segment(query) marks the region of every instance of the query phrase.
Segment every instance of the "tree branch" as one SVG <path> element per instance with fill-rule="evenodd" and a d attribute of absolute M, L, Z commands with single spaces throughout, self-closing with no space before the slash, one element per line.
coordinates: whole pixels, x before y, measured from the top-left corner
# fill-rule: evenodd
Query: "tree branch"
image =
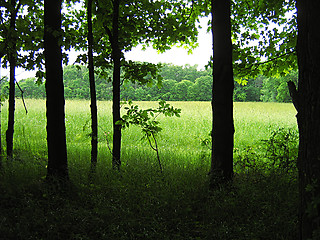
<path fill-rule="evenodd" d="M 104 24 L 103 25 L 103 26 L 109 37 L 110 41 L 110 42 L 113 48 L 114 43 L 112 42 L 114 42 L 112 33 L 110 29 Z"/>
<path fill-rule="evenodd" d="M 296 52 L 296 50 L 292 50 L 292 51 L 285 53 L 275 57 L 276 58 L 273 58 L 263 62 L 254 63 L 249 66 L 250 67 L 246 67 L 242 70 L 251 70 L 251 69 L 253 66 L 255 70 L 256 69 L 260 66 L 274 61 L 276 60 L 292 54 Z"/>
<path fill-rule="evenodd" d="M 288 81 L 288 87 L 290 95 L 292 99 L 294 105 L 297 111 L 299 112 L 300 108 L 299 103 L 299 94 L 293 81 Z"/>
<path fill-rule="evenodd" d="M 24 94 L 23 96 L 24 92 L 21 88 L 17 81 L 16 82 L 16 83 L 21 93 L 21 96 L 24 107 L 27 115 L 28 113 L 28 112 L 24 99 Z"/>
<path fill-rule="evenodd" d="M 186 20 L 187 23 L 191 17 L 192 14 L 194 10 L 194 0 L 192 0 L 192 4 L 190 13 Z"/>
<path fill-rule="evenodd" d="M 152 146 L 152 144 L 148 134 L 146 134 L 150 147 L 155 151 L 157 151 L 157 148 Z M 153 136 L 153 135 L 152 134 L 152 136 Z"/>
<path fill-rule="evenodd" d="M 283 57 L 290 55 L 296 52 L 296 50 L 292 50 L 292 51 L 282 54 L 278 56 L 276 56 L 276 57 L 266 61 L 259 63 L 253 65 L 255 65 L 259 66 L 260 65 L 266 64 L 267 63 L 272 62 Z"/>

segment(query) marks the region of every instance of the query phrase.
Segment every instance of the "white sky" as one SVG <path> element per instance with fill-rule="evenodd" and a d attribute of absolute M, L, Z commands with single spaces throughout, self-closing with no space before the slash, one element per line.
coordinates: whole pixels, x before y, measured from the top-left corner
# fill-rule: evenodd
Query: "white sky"
<path fill-rule="evenodd" d="M 175 65 L 180 65 L 182 66 L 187 64 L 192 65 L 198 65 L 198 69 L 203 69 L 208 63 L 212 54 L 212 39 L 211 32 L 207 33 L 207 23 L 208 19 L 204 17 L 200 22 L 202 29 L 199 29 L 198 44 L 200 45 L 195 49 L 194 49 L 192 54 L 188 54 L 188 50 L 182 48 L 174 47 L 162 54 L 158 54 L 158 52 L 152 48 L 148 48 L 144 51 L 141 50 L 142 47 L 138 47 L 129 52 L 125 54 L 126 59 L 131 60 L 144 62 L 159 63 L 171 63 Z M 34 71 L 29 72 L 18 68 L 16 71 L 16 79 L 18 80 L 36 76 Z M 73 64 L 76 58 L 76 53 L 70 53 L 69 58 L 69 64 Z M 9 69 L 1 69 L 0 76 L 9 76 Z"/>
<path fill-rule="evenodd" d="M 208 19 L 204 17 L 200 22 L 202 29 L 199 29 L 198 44 L 200 45 L 195 49 L 194 49 L 192 54 L 188 54 L 187 50 L 183 48 L 179 48 L 175 47 L 169 50 L 162 54 L 157 54 L 159 53 L 155 50 L 149 47 L 146 51 L 142 51 L 140 46 L 133 50 L 125 55 L 128 60 L 142 61 L 154 63 L 172 63 L 175 65 L 184 65 L 188 64 L 193 65 L 198 65 L 198 68 L 202 69 L 206 65 L 207 65 L 209 61 L 212 54 L 212 37 L 211 32 L 207 33 L 207 23 Z"/>

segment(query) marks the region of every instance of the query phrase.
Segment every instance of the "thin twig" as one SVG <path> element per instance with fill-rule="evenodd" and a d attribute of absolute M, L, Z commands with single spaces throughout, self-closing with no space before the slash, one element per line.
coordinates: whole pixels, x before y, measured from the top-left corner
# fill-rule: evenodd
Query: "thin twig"
<path fill-rule="evenodd" d="M 107 146 L 112 156 L 113 156 L 113 155 L 110 145 L 108 138 L 108 136 L 107 132 L 106 132 L 100 127 L 102 131 L 103 131 L 105 136 L 106 136 Z"/>
<path fill-rule="evenodd" d="M 28 112 L 24 99 L 24 94 L 23 96 L 24 92 L 21 88 L 17 81 L 16 82 L 16 83 L 21 93 L 21 96 L 24 107 L 27 115 L 28 113 Z"/>
<path fill-rule="evenodd" d="M 151 133 L 155 143 L 156 148 L 154 149 L 156 149 L 157 157 L 160 169 L 161 174 L 163 171 L 162 165 L 160 159 L 158 147 L 157 141 L 153 133 Z"/>
<path fill-rule="evenodd" d="M 150 147 L 155 151 L 158 151 L 156 150 L 158 149 L 153 147 L 150 139 L 148 134 L 146 134 Z"/>
<path fill-rule="evenodd" d="M 292 54 L 296 52 L 295 48 L 294 50 L 291 51 L 283 54 L 281 55 L 276 56 L 276 57 L 266 61 L 254 64 L 255 65 L 259 66 L 260 65 L 261 65 L 274 61 L 278 59 Z"/>
<path fill-rule="evenodd" d="M 254 63 L 250 65 L 248 66 L 250 67 L 246 67 L 242 70 L 248 71 L 246 70 L 251 70 L 251 68 L 257 69 L 260 65 L 263 65 L 274 61 L 278 59 L 282 58 L 286 56 L 288 56 L 296 52 L 296 50 L 292 50 L 292 51 L 285 53 L 281 55 L 277 56 L 276 57 L 263 62 Z"/>
<path fill-rule="evenodd" d="M 192 0 L 192 4 L 190 13 L 185 22 L 188 22 L 193 12 L 194 8 L 194 0 Z"/>
<path fill-rule="evenodd" d="M 147 138 L 151 148 L 155 151 L 156 151 L 157 155 L 157 159 L 159 164 L 160 171 L 162 174 L 163 170 L 159 154 L 158 146 L 157 141 L 155 137 L 154 133 L 151 133 L 151 135 L 155 143 L 155 147 L 153 147 L 150 139 L 148 134 L 147 133 Z"/>

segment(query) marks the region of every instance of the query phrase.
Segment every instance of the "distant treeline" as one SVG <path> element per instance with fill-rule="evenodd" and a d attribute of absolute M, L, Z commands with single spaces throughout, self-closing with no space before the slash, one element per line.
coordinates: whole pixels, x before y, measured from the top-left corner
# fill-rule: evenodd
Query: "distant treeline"
<path fill-rule="evenodd" d="M 212 94 L 212 75 L 211 70 L 197 70 L 197 66 L 192 66 L 188 65 L 182 66 L 177 66 L 169 64 L 164 64 L 161 70 L 162 79 L 162 87 L 159 88 L 156 84 L 149 86 L 142 86 L 124 81 L 121 90 L 122 99 L 128 99 L 144 101 L 156 101 L 160 99 L 168 101 L 210 101 Z M 287 86 L 287 81 L 291 80 L 297 82 L 298 75 L 297 71 L 293 71 L 284 77 L 270 78 L 260 76 L 255 79 L 248 79 L 246 85 L 241 85 L 235 80 L 234 101 L 253 101 L 276 102 L 290 102 L 291 100 Z M 64 86 L 66 99 L 90 99 L 88 73 L 87 68 L 83 66 L 77 67 L 74 65 L 69 65 L 64 68 Z M 19 81 L 19 85 L 23 91 L 25 98 L 45 98 L 45 89 L 44 84 L 37 84 L 34 78 L 29 78 Z M 97 100 L 112 100 L 112 84 L 109 80 L 113 74 L 110 70 L 110 77 L 104 78 L 100 78 L 96 77 Z M 1 82 L 2 93 L 6 95 L 8 91 L 7 83 L 6 79 Z M 20 91 L 17 87 L 17 96 L 20 97 Z"/>

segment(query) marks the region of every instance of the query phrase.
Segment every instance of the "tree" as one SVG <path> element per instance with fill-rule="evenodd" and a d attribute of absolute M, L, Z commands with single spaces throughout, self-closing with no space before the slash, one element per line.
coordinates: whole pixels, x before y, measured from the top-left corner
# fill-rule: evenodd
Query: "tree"
<path fill-rule="evenodd" d="M 188 94 L 191 98 L 191 100 L 198 101 L 210 101 L 212 98 L 212 76 L 202 76 L 198 78 L 195 81 L 194 85 L 190 86 L 190 87 L 188 90 Z"/>
<path fill-rule="evenodd" d="M 10 65 L 9 101 L 8 112 L 8 128 L 6 132 L 7 154 L 7 158 L 12 158 L 13 152 L 14 117 L 15 105 L 15 69 L 17 66 L 22 67 L 28 70 L 34 69 L 34 66 L 38 66 L 40 70 L 41 68 L 42 53 L 35 54 L 39 49 L 39 45 L 41 45 L 42 31 L 39 30 L 39 18 L 41 10 L 40 4 L 41 0 L 37 0 L 33 1 L 29 0 L 9 0 L 7 1 L 1 1 L 0 5 L 1 9 L 0 18 L 0 32 L 1 36 L 0 51 L 0 55 L 4 57 L 3 65 L 5 66 Z M 28 51 L 28 55 L 24 51 L 22 55 L 20 50 Z"/>
<path fill-rule="evenodd" d="M 28 98 L 44 99 L 45 97 L 45 88 L 43 84 L 38 84 L 35 79 L 36 78 L 26 78 L 28 79 L 23 79 L 19 81 L 19 85 L 20 87 L 23 91 L 25 97 Z M 16 92 L 18 88 L 16 85 Z"/>
<path fill-rule="evenodd" d="M 148 74 L 155 78 L 160 82 L 161 78 L 155 76 L 158 75 L 159 66 L 148 63 L 135 63 L 130 61 L 126 62 L 122 52 L 130 50 L 139 43 L 150 45 L 162 52 L 170 48 L 170 46 L 178 42 L 187 45 L 193 46 L 196 39 L 197 31 L 194 21 L 188 21 L 190 13 L 188 4 L 184 1 L 175 1 L 171 2 L 153 1 L 146 0 L 137 2 L 135 1 L 125 1 L 115 0 L 112 2 L 104 0 L 99 0 L 97 14 L 99 20 L 102 24 L 108 37 L 111 48 L 111 57 L 113 64 L 113 130 L 113 167 L 119 170 L 121 163 L 120 157 L 121 155 L 121 126 L 117 122 L 121 119 L 120 112 L 120 87 L 121 83 L 120 74 L 120 70 L 121 66 L 125 68 L 126 76 L 123 78 L 133 82 L 138 81 L 143 84 L 150 82 L 153 78 L 147 78 Z M 109 57 L 110 53 L 106 50 L 106 54 L 101 54 L 104 58 Z M 111 8 L 113 12 L 109 12 Z"/>
<path fill-rule="evenodd" d="M 21 2 L 19 1 L 11 0 L 9 9 L 10 13 L 10 19 L 9 28 L 7 34 L 7 46 L 8 58 L 10 66 L 10 76 L 9 89 L 8 122 L 8 128 L 6 132 L 7 154 L 7 158 L 12 158 L 13 152 L 13 145 L 14 123 L 15 101 L 15 70 L 17 63 L 17 41 L 16 22 L 17 14 L 21 6 Z"/>
<path fill-rule="evenodd" d="M 297 63 L 295 53 L 297 29 L 296 25 L 295 8 L 295 0 L 262 0 L 257 3 L 256 1 L 240 0 L 232 1 L 232 33 L 233 51 L 234 73 L 240 81 L 244 79 L 262 74 L 265 76 L 283 75 L 287 74 L 288 70 L 296 69 Z"/>
<path fill-rule="evenodd" d="M 175 84 L 174 89 L 175 99 L 179 101 L 186 101 L 188 98 L 188 94 L 187 96 L 188 90 L 188 88 L 192 86 L 194 84 L 191 81 L 187 80 L 182 80 L 182 81 Z"/>
<path fill-rule="evenodd" d="M 231 180 L 233 176 L 233 138 L 234 134 L 233 115 L 233 92 L 234 86 L 233 79 L 232 56 L 231 30 L 230 15 L 230 0 L 211 0 L 212 27 L 213 41 L 213 77 L 212 100 L 213 123 L 212 134 L 212 160 L 210 173 L 211 177 L 211 186 L 213 187 L 218 184 Z"/>
<path fill-rule="evenodd" d="M 63 75 L 62 62 L 62 52 L 61 48 L 62 40 L 61 17 L 62 0 L 58 0 L 54 1 L 50 0 L 44 0 L 44 49 L 45 59 L 46 81 L 45 85 L 47 100 L 46 98 L 47 133 L 48 157 L 47 178 L 48 180 L 57 179 L 64 184 L 69 178 L 68 171 L 66 142 L 65 123 L 65 116 L 64 107 L 65 103 L 64 98 Z"/>
<path fill-rule="evenodd" d="M 96 93 L 95 78 L 94 73 L 93 50 L 93 43 L 92 20 L 92 0 L 88 0 L 87 3 L 87 13 L 88 33 L 87 37 L 88 41 L 88 57 L 89 79 L 90 85 L 91 113 L 91 132 L 92 130 L 91 139 L 91 147 L 92 145 L 91 154 L 91 173 L 94 173 L 95 171 L 97 161 L 98 147 L 98 119 L 97 112 Z"/>
<path fill-rule="evenodd" d="M 113 108 L 112 106 L 113 114 L 113 144 L 112 155 L 113 159 L 112 162 L 114 168 L 120 170 L 121 162 L 120 158 L 121 154 L 121 125 L 116 123 L 121 120 L 120 109 L 120 92 L 121 80 L 120 76 L 121 62 L 121 57 L 122 53 L 119 44 L 119 16 L 120 0 L 113 0 L 112 23 L 112 33 L 106 25 L 104 26 L 109 36 L 112 51 L 113 69 L 113 82 L 112 80 L 113 88 Z"/>
<path fill-rule="evenodd" d="M 320 228 L 318 220 L 320 216 L 320 162 L 319 158 L 320 154 L 320 149 L 319 145 L 320 137 L 320 62 L 319 58 L 320 50 L 319 44 L 320 32 L 317 30 L 320 23 L 319 8 L 320 10 L 320 2 L 316 0 L 311 0 L 307 1 L 301 0 L 296 1 L 297 10 L 298 32 L 297 48 L 298 66 L 299 70 L 298 91 L 293 82 L 289 82 L 290 93 L 295 107 L 297 111 L 297 120 L 299 131 L 299 149 L 298 158 L 300 203 L 299 214 L 299 231 L 300 229 L 299 239 L 319 239 L 320 235 Z"/>

